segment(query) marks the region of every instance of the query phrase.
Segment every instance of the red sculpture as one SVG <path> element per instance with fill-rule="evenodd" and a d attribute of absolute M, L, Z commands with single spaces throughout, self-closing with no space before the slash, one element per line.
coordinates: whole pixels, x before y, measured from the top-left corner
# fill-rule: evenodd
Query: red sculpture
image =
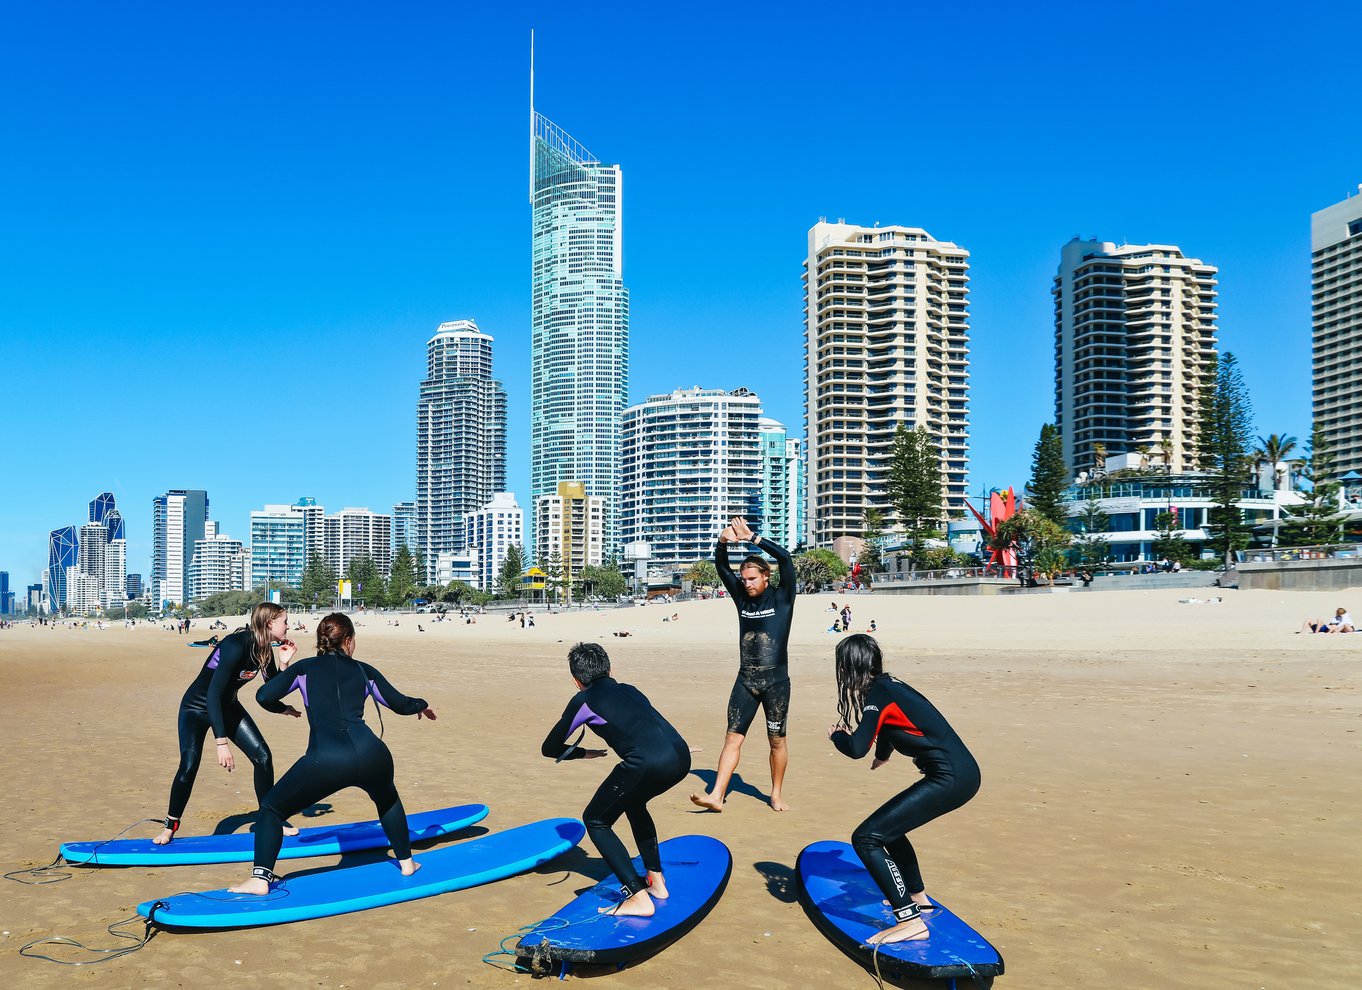
<path fill-rule="evenodd" d="M 986 538 L 986 542 L 991 548 L 996 531 L 997 524 L 1013 516 L 1020 507 L 1014 490 L 1010 487 L 1004 492 L 995 489 L 989 496 L 989 518 L 985 518 L 966 499 L 965 504 L 980 523 Z M 986 564 L 990 567 L 996 567 L 1000 576 L 1012 577 L 1017 565 L 1016 552 L 1011 549 L 1002 550 L 992 549 Z"/>

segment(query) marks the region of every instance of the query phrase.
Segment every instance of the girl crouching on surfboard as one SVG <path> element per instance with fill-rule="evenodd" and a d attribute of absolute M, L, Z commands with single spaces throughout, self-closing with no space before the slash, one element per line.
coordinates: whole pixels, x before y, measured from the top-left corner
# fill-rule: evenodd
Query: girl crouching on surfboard
<path fill-rule="evenodd" d="M 394 767 L 390 751 L 362 720 L 367 697 L 399 714 L 436 719 L 424 699 L 406 697 L 390 685 L 378 670 L 353 658 L 356 631 L 349 617 L 335 612 L 322 620 L 317 629 L 317 655 L 292 664 L 284 675 L 265 683 L 257 693 L 257 701 L 269 711 L 283 711 L 282 697 L 299 689 L 311 727 L 307 751 L 263 798 L 254 839 L 254 866 L 251 878 L 229 889 L 234 893 L 265 894 L 278 878 L 273 872 L 282 842 L 283 820 L 347 786 L 361 787 L 372 800 L 403 875 L 411 876 L 419 867 L 412 858 L 405 810 L 394 784 Z"/>
<path fill-rule="evenodd" d="M 214 731 L 217 762 L 230 772 L 236 767 L 230 744 L 233 740 L 252 764 L 257 801 L 261 800 L 275 783 L 271 752 L 255 723 L 236 697 L 243 685 L 259 676 L 269 681 L 292 659 L 297 647 L 287 639 L 288 619 L 285 609 L 268 601 L 253 607 L 248 626 L 225 637 L 214 646 L 199 673 L 182 697 L 178 719 L 180 763 L 172 783 L 164 831 L 151 841 L 159 845 L 170 843 L 178 829 L 198 772 L 204 740 L 210 728 Z M 289 706 L 280 706 L 276 711 L 298 717 L 301 713 Z M 281 641 L 278 665 L 271 645 Z M 292 835 L 298 831 L 291 826 L 285 826 Z"/>
<path fill-rule="evenodd" d="M 878 809 L 853 832 L 852 846 L 891 906 L 896 923 L 867 940 L 869 945 L 927 938 L 928 930 L 919 912 L 933 907 L 925 892 L 915 852 L 905 833 L 965 804 L 979 790 L 980 774 L 976 761 L 947 721 L 922 694 L 883 671 L 881 648 L 872 637 L 858 633 L 837 644 L 836 673 L 840 722 L 829 729 L 829 737 L 840 753 L 859 760 L 874 746 L 873 770 L 883 765 L 895 750 L 912 759 L 924 777 Z"/>

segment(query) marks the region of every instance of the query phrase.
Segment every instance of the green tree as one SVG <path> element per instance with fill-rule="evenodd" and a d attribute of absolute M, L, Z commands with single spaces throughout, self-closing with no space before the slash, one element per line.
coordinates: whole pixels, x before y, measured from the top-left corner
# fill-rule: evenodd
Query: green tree
<path fill-rule="evenodd" d="M 712 590 L 719 585 L 719 577 L 715 564 L 709 560 L 699 560 L 692 563 L 684 575 L 684 579 L 694 587 Z"/>
<path fill-rule="evenodd" d="M 1077 567 L 1097 568 L 1111 562 L 1111 541 L 1103 535 L 1110 529 L 1110 517 L 1102 510 L 1100 500 L 1094 498 L 1085 502 L 1079 514 L 1071 519 L 1071 525 L 1076 525 L 1077 532 L 1072 545 L 1072 556 Z"/>
<path fill-rule="evenodd" d="M 299 588 L 302 602 L 314 607 L 327 605 L 335 598 L 337 591 L 337 576 L 335 571 L 320 553 L 312 552 L 304 568 Z"/>
<path fill-rule="evenodd" d="M 803 589 L 815 591 L 823 586 L 844 578 L 850 569 L 831 549 L 815 548 L 806 551 L 793 558 L 797 581 Z"/>
<path fill-rule="evenodd" d="M 1170 511 L 1157 513 L 1154 522 L 1158 537 L 1152 544 L 1151 549 L 1156 559 L 1166 559 L 1186 564 L 1195 560 L 1197 556 L 1180 529 L 1175 528 L 1179 518 Z"/>
<path fill-rule="evenodd" d="M 380 603 L 384 600 L 385 589 L 382 574 L 375 560 L 370 555 L 360 555 L 352 559 L 347 569 L 346 577 L 352 584 L 352 594 L 355 599 L 367 602 Z"/>
<path fill-rule="evenodd" d="M 1227 568 L 1232 567 L 1234 551 L 1248 545 L 1250 532 L 1238 508 L 1252 464 L 1251 406 L 1248 391 L 1242 380 L 1234 354 L 1227 352 L 1222 358 L 1214 362 L 1201 390 L 1198 414 L 1199 426 L 1197 449 L 1199 465 L 1210 477 L 1210 499 L 1212 503 L 1205 528 L 1210 535 L 1210 542 Z"/>
<path fill-rule="evenodd" d="M 942 517 L 942 490 L 939 452 L 924 426 L 910 431 L 901 423 L 896 431 L 890 456 L 888 491 L 890 500 L 909 536 L 914 560 L 919 560 L 922 540 L 935 532 L 935 525 Z"/>
<path fill-rule="evenodd" d="M 1022 578 L 1029 578 L 1037 572 L 1051 578 L 1063 568 L 1066 560 L 1064 550 L 1072 542 L 1072 534 L 1034 509 L 1023 509 L 997 525 L 992 544 L 994 549 L 1015 551 Z"/>
<path fill-rule="evenodd" d="M 570 578 L 567 569 L 567 564 L 559 550 L 555 549 L 548 556 L 542 568 L 545 572 L 545 588 L 550 601 L 561 601 L 569 584 Z"/>
<path fill-rule="evenodd" d="M 511 598 L 520 597 L 522 588 L 521 581 L 525 568 L 523 547 L 517 543 L 508 547 L 505 558 L 498 572 L 497 583 L 501 593 L 506 597 Z"/>
<path fill-rule="evenodd" d="M 1286 546 L 1303 546 L 1326 545 L 1339 540 L 1341 524 L 1340 484 L 1334 479 L 1335 460 L 1318 423 L 1313 426 L 1301 477 L 1310 487 L 1305 504 L 1290 508 L 1290 522 L 1279 530 L 1279 544 Z"/>
<path fill-rule="evenodd" d="M 417 561 L 405 543 L 399 546 L 393 560 L 387 585 L 385 603 L 391 607 L 401 608 L 410 602 L 416 595 L 418 583 Z"/>
<path fill-rule="evenodd" d="M 1061 527 L 1067 525 L 1067 505 L 1063 497 L 1070 476 L 1064 459 L 1062 442 L 1057 426 L 1047 423 L 1042 426 L 1039 438 L 1034 448 L 1031 479 L 1027 486 L 1027 500 L 1030 507 Z"/>
<path fill-rule="evenodd" d="M 885 521 L 883 513 L 879 509 L 871 507 L 865 511 L 865 529 L 863 535 L 863 546 L 857 556 L 855 563 L 860 565 L 861 569 L 858 579 L 866 585 L 873 584 L 873 575 L 884 570 L 881 548 L 883 542 Z"/>
<path fill-rule="evenodd" d="M 578 581 L 581 601 L 597 596 L 613 600 L 625 594 L 627 590 L 627 581 L 616 567 L 608 565 L 586 565 Z"/>
<path fill-rule="evenodd" d="M 198 602 L 199 615 L 210 616 L 245 616 L 261 599 L 255 591 L 227 591 L 208 596 Z"/>
<path fill-rule="evenodd" d="M 148 617 L 149 611 L 145 605 L 139 602 L 134 602 L 127 607 L 126 614 L 128 618 L 137 619 L 144 619 Z"/>

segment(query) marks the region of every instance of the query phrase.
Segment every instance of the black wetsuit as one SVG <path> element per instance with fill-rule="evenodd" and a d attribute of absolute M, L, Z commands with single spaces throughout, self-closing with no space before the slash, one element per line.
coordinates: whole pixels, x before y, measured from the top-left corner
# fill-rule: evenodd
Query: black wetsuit
<path fill-rule="evenodd" d="M 584 725 L 600 736 L 621 760 L 598 788 L 582 816 L 593 843 L 621 883 L 625 898 L 647 886 L 647 880 L 634 873 L 631 860 L 611 826 L 623 815 L 627 817 L 646 870 L 662 872 L 656 828 L 646 808 L 647 802 L 681 781 L 691 769 L 689 748 L 674 727 L 655 710 L 640 690 L 606 676 L 595 679 L 570 700 L 557 724 L 549 732 L 540 748 L 544 757 L 574 759 L 584 755 L 580 748 L 565 756 L 571 734 Z"/>
<path fill-rule="evenodd" d="M 253 654 L 254 636 L 250 630 L 243 629 L 226 636 L 213 648 L 198 675 L 185 692 L 181 702 L 178 720 L 180 764 L 172 783 L 168 811 L 169 818 L 177 820 L 183 816 L 200 765 L 204 738 L 211 728 L 215 739 L 230 738 L 253 765 L 254 783 L 257 800 L 261 800 L 274 784 L 274 770 L 270 751 L 256 725 L 238 700 L 237 693 L 243 685 L 257 678 L 261 671 Z M 278 673 L 272 655 L 264 670 L 266 680 Z"/>
<path fill-rule="evenodd" d="M 784 548 L 759 536 L 759 548 L 773 556 L 779 566 L 780 583 L 778 587 L 769 586 L 756 598 L 749 597 L 739 577 L 730 568 L 726 545 L 722 540 L 716 546 L 715 563 L 719 576 L 738 610 L 740 639 L 740 669 L 731 694 L 728 709 L 728 732 L 746 736 L 760 703 L 765 715 L 768 735 L 778 737 L 786 736 L 790 693 L 788 666 L 788 646 L 797 583 L 792 559 Z"/>
<path fill-rule="evenodd" d="M 860 722 L 854 733 L 836 732 L 830 739 L 841 753 L 859 760 L 874 746 L 877 759 L 887 759 L 894 750 L 911 758 L 924 777 L 880 807 L 853 832 L 853 846 L 901 922 L 917 913 L 910 896 L 924 890 L 916 855 L 905 833 L 963 805 L 974 796 L 980 785 L 980 771 L 975 759 L 943 716 L 922 694 L 886 673 L 873 680 L 867 689 Z"/>
<path fill-rule="evenodd" d="M 297 688 L 306 708 L 310 731 L 307 751 L 264 797 L 255 833 L 254 866 L 272 870 L 282 843 L 282 820 L 349 785 L 361 788 L 373 800 L 382 826 L 398 860 L 411 858 L 410 840 L 405 811 L 394 785 L 394 768 L 390 751 L 362 719 L 367 697 L 402 715 L 416 715 L 428 707 L 424 699 L 406 697 L 390 685 L 378 670 L 342 653 L 329 653 L 296 662 L 257 691 L 257 701 L 269 711 L 283 712 L 282 698 Z"/>

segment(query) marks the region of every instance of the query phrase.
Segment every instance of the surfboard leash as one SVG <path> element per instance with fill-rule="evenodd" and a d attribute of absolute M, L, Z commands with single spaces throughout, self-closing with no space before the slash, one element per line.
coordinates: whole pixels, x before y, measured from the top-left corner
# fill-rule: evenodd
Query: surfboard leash
<path fill-rule="evenodd" d="M 19 955 L 69 966 L 85 966 L 109 961 L 139 950 L 150 942 L 157 930 L 154 925 L 154 917 L 162 902 L 158 901 L 151 909 L 150 916 L 144 919 L 138 914 L 110 925 L 106 929 L 114 938 L 135 943 L 107 948 L 97 948 L 86 945 L 74 939 L 62 936 L 48 937 L 32 941 L 20 947 Z M 96 954 L 97 958 L 73 961 L 60 959 L 38 952 L 28 951 L 36 946 L 45 944 L 69 945 L 89 953 Z M 121 929 L 140 920 L 145 922 L 144 929 L 141 935 Z"/>
<path fill-rule="evenodd" d="M 484 955 L 483 962 L 504 971 L 541 976 L 548 975 L 559 961 L 549 956 L 550 941 L 546 938 L 530 951 L 528 969 L 519 962 L 521 957 L 506 946 L 509 940 L 522 938 L 526 935 L 563 930 L 570 927 L 578 928 L 612 916 L 608 915 L 598 915 L 583 921 L 573 923 L 555 915 L 523 926 L 500 940 L 498 949 Z M 511 957 L 514 961 L 509 965 L 495 958 L 502 955 Z"/>
<path fill-rule="evenodd" d="M 69 860 L 60 852 L 53 862 L 44 866 L 22 869 L 3 874 L 4 878 L 28 885 L 41 885 L 60 882 L 71 877 L 72 873 L 65 871 L 64 866 L 85 866 L 98 859 L 98 848 L 105 844 L 115 841 L 140 824 L 149 823 L 163 824 L 163 819 L 143 819 L 134 822 L 112 837 L 96 844 L 89 857 L 84 860 Z M 25 879 L 26 875 L 33 879 Z"/>

